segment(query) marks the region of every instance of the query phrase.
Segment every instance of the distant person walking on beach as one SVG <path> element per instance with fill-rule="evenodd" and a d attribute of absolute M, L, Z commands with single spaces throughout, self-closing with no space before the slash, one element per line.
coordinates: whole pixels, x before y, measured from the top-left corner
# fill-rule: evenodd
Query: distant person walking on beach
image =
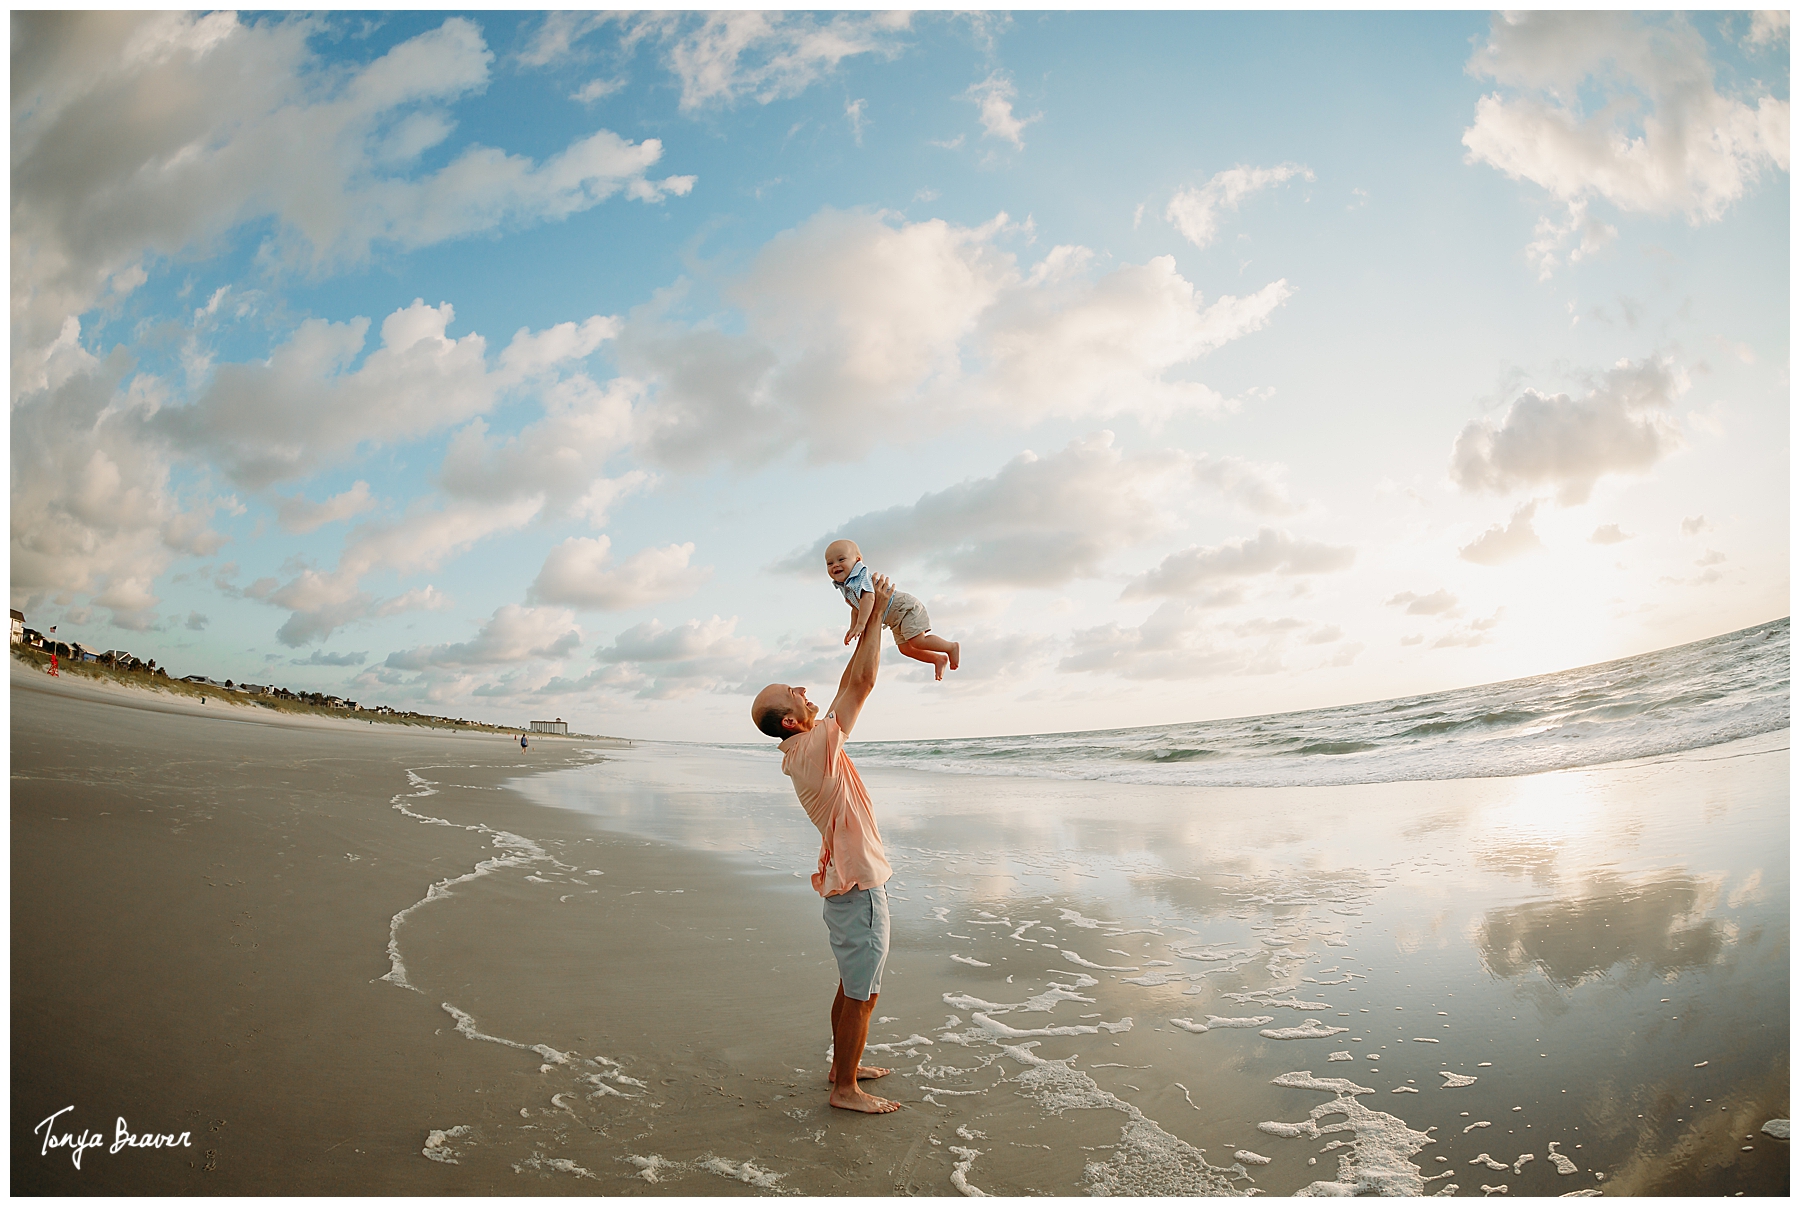
<path fill-rule="evenodd" d="M 841 979 L 830 1011 L 834 1047 L 829 1105 L 873 1114 L 898 1110 L 899 1104 L 865 1093 L 857 1081 L 885 1076 L 890 1069 L 865 1067 L 860 1063 L 889 948 L 889 911 L 884 885 L 893 873 L 884 853 L 871 799 L 843 746 L 876 682 L 882 641 L 873 618 L 882 614 L 895 591 L 886 576 L 872 576 L 872 607 L 834 699 L 822 719 L 802 688 L 772 683 L 757 694 L 751 709 L 753 723 L 766 735 L 781 739 L 784 773 L 790 777 L 799 800 L 823 838 L 812 885 L 824 899 L 824 916 Z"/>
<path fill-rule="evenodd" d="M 960 664 L 960 643 L 952 642 L 930 633 L 931 621 L 922 602 L 910 593 L 896 591 L 880 613 L 874 612 L 872 573 L 863 562 L 860 549 L 855 542 L 846 539 L 833 542 L 826 547 L 825 557 L 828 575 L 837 586 L 854 614 L 844 640 L 845 645 L 862 632 L 872 615 L 879 615 L 879 623 L 891 629 L 898 650 L 907 657 L 933 665 L 936 679 L 942 681 L 946 669 L 957 670 Z"/>

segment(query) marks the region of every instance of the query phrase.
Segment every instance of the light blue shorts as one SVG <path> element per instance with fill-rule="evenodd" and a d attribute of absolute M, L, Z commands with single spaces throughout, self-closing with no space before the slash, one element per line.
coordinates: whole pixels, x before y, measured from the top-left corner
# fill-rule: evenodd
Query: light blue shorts
<path fill-rule="evenodd" d="M 865 1002 L 878 993 L 889 947 L 890 925 L 888 901 L 884 885 L 869 889 L 857 889 L 824 898 L 824 916 L 845 997 Z"/>

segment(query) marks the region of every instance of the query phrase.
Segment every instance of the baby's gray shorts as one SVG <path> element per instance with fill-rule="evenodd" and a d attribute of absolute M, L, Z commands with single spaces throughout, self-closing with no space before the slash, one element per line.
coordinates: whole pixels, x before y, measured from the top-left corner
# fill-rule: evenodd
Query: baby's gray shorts
<path fill-rule="evenodd" d="M 896 592 L 892 597 L 882 621 L 893 633 L 897 645 L 901 645 L 928 631 L 932 625 L 923 603 L 916 597 L 906 592 Z"/>

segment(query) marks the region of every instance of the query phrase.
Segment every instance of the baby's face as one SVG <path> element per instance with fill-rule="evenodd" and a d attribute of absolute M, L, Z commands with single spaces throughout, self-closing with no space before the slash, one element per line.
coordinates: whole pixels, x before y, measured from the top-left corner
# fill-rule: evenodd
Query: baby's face
<path fill-rule="evenodd" d="M 860 559 L 859 553 L 854 545 L 847 542 L 835 542 L 826 549 L 826 567 L 833 582 L 843 583 Z"/>

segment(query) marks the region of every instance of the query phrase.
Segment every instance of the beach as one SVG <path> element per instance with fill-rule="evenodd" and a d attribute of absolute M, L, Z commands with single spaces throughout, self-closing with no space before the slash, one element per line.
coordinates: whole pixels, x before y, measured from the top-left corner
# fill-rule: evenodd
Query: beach
<path fill-rule="evenodd" d="M 893 862 L 894 943 L 867 1058 L 895 1069 L 877 1088 L 905 1105 L 892 1117 L 851 1116 L 825 1107 L 826 1009 L 836 980 L 808 873 L 818 846 L 771 749 L 542 739 L 525 755 L 509 740 L 287 719 L 51 680 L 13 665 L 13 1187 L 18 1193 L 729 1194 L 1443 1193 L 1785 1194 L 1788 1145 L 1762 1129 L 1788 1109 L 1788 757 L 1786 728 L 1686 750 L 1530 775 L 1248 787 L 941 773 L 858 751 Z M 80 1159 L 30 1129 L 68 1105 L 47 1131 L 104 1134 Z M 187 1135 L 188 1144 L 112 1148 L 120 1116 L 134 1135 Z"/>

